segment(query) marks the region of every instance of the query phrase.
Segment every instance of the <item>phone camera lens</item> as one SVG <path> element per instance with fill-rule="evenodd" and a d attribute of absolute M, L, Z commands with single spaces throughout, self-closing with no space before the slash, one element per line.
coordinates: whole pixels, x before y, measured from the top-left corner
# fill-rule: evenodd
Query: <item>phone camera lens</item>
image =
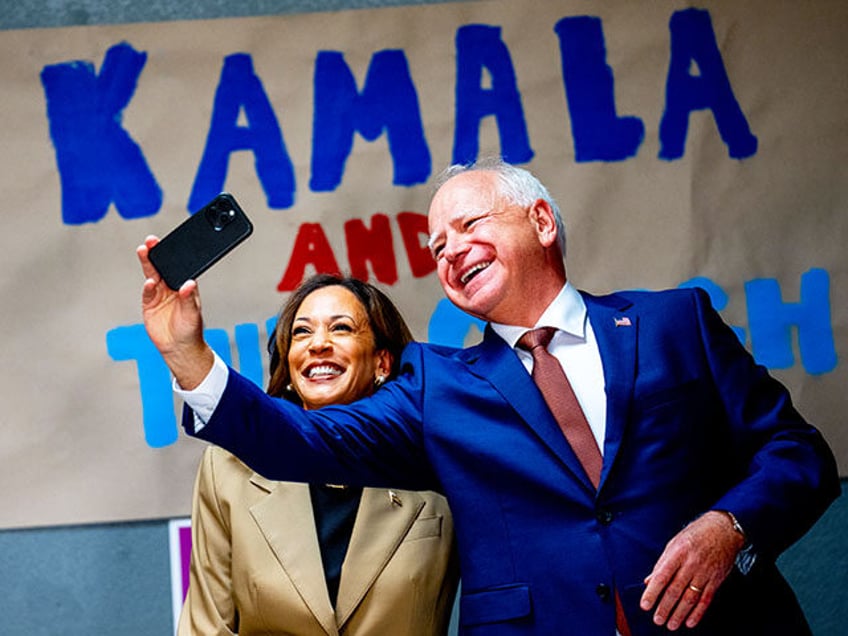
<path fill-rule="evenodd" d="M 236 211 L 229 205 L 212 206 L 207 213 L 207 217 L 214 230 L 219 231 L 236 219 Z"/>

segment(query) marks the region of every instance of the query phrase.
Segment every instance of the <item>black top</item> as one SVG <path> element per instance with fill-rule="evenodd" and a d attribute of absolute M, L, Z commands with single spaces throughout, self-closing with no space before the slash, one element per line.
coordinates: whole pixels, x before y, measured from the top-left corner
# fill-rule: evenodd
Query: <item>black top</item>
<path fill-rule="evenodd" d="M 332 605 L 335 607 L 338 591 L 342 565 L 347 551 L 355 519 L 362 493 L 362 487 L 333 486 L 310 484 L 310 493 L 321 556 L 327 587 Z"/>

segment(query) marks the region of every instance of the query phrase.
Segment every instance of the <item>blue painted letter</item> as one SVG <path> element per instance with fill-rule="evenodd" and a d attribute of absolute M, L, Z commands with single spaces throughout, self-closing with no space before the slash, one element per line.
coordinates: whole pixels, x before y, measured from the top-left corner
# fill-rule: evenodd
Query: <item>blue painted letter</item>
<path fill-rule="evenodd" d="M 239 369 L 241 374 L 261 387 L 263 383 L 262 350 L 260 343 L 258 326 L 253 323 L 235 325 L 234 333 L 239 362 Z"/>
<path fill-rule="evenodd" d="M 513 163 L 525 163 L 533 159 L 534 153 L 530 146 L 527 128 L 515 73 L 508 49 L 500 36 L 500 28 L 483 25 L 469 25 L 459 28 L 456 37 L 457 63 L 455 132 L 453 155 L 453 163 L 470 163 L 477 159 L 479 151 L 479 132 L 481 120 L 490 115 L 495 115 L 501 142 L 503 160 Z M 488 71 L 491 83 L 490 89 L 482 87 L 484 70 Z"/>
<path fill-rule="evenodd" d="M 598 17 L 580 16 L 561 19 L 553 28 L 559 37 L 563 78 L 570 116 L 576 162 L 605 161 L 621 161 L 635 155 L 644 137 L 644 124 L 639 118 L 632 116 L 618 117 L 616 113 L 613 72 L 606 62 L 606 51 L 601 21 Z"/>
<path fill-rule="evenodd" d="M 466 341 L 474 330 L 479 337 L 485 327 L 485 322 L 466 313 L 459 309 L 448 300 L 443 298 L 439 302 L 432 314 L 428 326 L 428 343 L 456 347 L 460 348 L 466 346 Z"/>
<path fill-rule="evenodd" d="M 431 157 L 425 138 L 416 89 L 412 81 L 404 52 L 400 50 L 382 50 L 373 55 L 362 92 L 358 94 L 355 80 L 341 53 L 330 51 L 320 51 L 316 60 L 314 79 L 315 99 L 313 121 L 313 146 L 310 187 L 314 191 L 333 191 L 341 182 L 346 161 L 351 152 L 356 130 L 368 141 L 375 141 L 385 130 L 394 167 L 393 184 L 409 186 L 425 183 L 431 172 Z"/>
<path fill-rule="evenodd" d="M 295 191 L 295 176 L 291 160 L 287 152 L 281 130 L 267 95 L 259 78 L 254 72 L 252 60 L 248 54 L 238 53 L 225 58 L 220 80 L 216 93 L 206 146 L 198 170 L 188 205 L 189 211 L 194 212 L 224 189 L 230 154 L 240 150 L 251 150 L 254 154 L 257 174 L 266 195 L 268 206 L 274 210 L 293 206 Z M 240 126 L 238 120 L 243 109 L 248 126 Z"/>
<path fill-rule="evenodd" d="M 792 348 L 792 327 L 797 327 L 800 352 L 803 366 L 807 372 L 813 375 L 827 373 L 836 367 L 837 359 L 831 322 L 831 312 L 829 296 L 829 274 L 823 269 L 812 269 L 801 276 L 800 303 L 783 303 L 778 281 L 771 279 L 756 279 L 745 283 L 753 356 L 762 364 L 770 368 L 789 368 L 795 363 Z"/>
<path fill-rule="evenodd" d="M 106 335 L 106 345 L 109 356 L 116 361 L 135 360 L 137 364 L 145 441 L 150 447 L 159 448 L 175 443 L 178 438 L 178 427 L 174 409 L 174 402 L 170 372 L 159 353 L 149 338 L 143 325 L 135 324 L 110 330 Z M 239 354 L 240 370 L 245 377 L 261 385 L 263 372 L 258 337 L 258 327 L 252 323 L 235 326 L 235 338 Z M 224 329 L 208 329 L 203 331 L 205 339 L 226 364 L 231 365 L 230 339 Z"/>
<path fill-rule="evenodd" d="M 162 192 L 147 164 L 140 147 L 131 138 L 121 125 L 122 112 L 134 94 L 139 76 L 146 61 L 146 53 L 137 52 L 126 42 L 111 47 L 107 52 L 99 76 L 95 72 L 92 63 L 81 61 L 45 66 L 40 75 L 46 98 L 47 112 L 62 188 L 62 217 L 65 224 L 74 225 L 101 221 L 113 201 L 120 216 L 129 219 L 152 216 L 162 205 Z"/>
<path fill-rule="evenodd" d="M 175 442 L 178 437 L 178 432 L 174 409 L 173 395 L 170 381 L 171 375 L 161 356 L 147 335 L 143 325 L 137 324 L 110 330 L 106 335 L 107 350 L 111 358 L 118 361 L 136 360 L 141 398 L 144 436 L 148 445 L 154 448 L 164 447 Z"/>
<path fill-rule="evenodd" d="M 742 160 L 753 155 L 757 152 L 757 139 L 751 132 L 747 121 L 734 95 L 716 40 L 709 12 L 698 9 L 687 9 L 674 13 L 670 21 L 671 43 L 671 55 L 666 86 L 666 107 L 660 125 L 660 158 L 667 160 L 679 159 L 683 156 L 688 127 L 689 114 L 693 111 L 708 109 L 712 110 L 721 138 L 728 147 L 729 157 Z M 698 75 L 689 74 L 693 65 L 697 65 Z"/>

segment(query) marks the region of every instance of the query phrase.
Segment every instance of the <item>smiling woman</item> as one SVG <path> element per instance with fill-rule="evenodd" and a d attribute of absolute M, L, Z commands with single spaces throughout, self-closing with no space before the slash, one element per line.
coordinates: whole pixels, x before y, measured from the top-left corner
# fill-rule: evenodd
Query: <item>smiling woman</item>
<path fill-rule="evenodd" d="M 179 625 L 178 634 L 225 633 L 369 634 L 380 633 L 437 636 L 447 633 L 458 574 L 452 519 L 444 498 L 434 493 L 277 482 L 259 476 L 228 452 L 216 447 L 206 449 L 198 474 L 193 507 L 190 583 Z M 374 286 L 352 278 L 318 274 L 304 282 L 285 302 L 269 341 L 270 377 L 267 392 L 312 409 L 331 404 L 344 404 L 369 395 L 395 375 L 402 348 L 412 339 L 410 331 L 393 303 Z"/>
<path fill-rule="evenodd" d="M 356 279 L 321 274 L 308 279 L 294 291 L 280 313 L 268 347 L 270 358 L 270 378 L 267 389 L 268 394 L 284 397 L 307 408 L 315 408 L 330 403 L 347 403 L 370 394 L 376 386 L 395 374 L 395 367 L 403 348 L 412 338 L 409 328 L 389 299 L 375 287 Z M 322 398 L 316 392 L 318 384 L 329 384 L 329 389 L 321 390 Z M 356 385 L 345 392 L 339 388 L 351 382 Z"/>
<path fill-rule="evenodd" d="M 376 349 L 373 333 L 365 309 L 353 292 L 339 285 L 331 285 L 312 292 L 303 300 L 296 313 L 292 327 L 288 363 L 292 390 L 301 398 L 304 408 L 311 409 L 334 403 L 348 403 L 373 391 L 373 387 L 380 385 L 390 373 L 391 355 L 384 349 Z"/>

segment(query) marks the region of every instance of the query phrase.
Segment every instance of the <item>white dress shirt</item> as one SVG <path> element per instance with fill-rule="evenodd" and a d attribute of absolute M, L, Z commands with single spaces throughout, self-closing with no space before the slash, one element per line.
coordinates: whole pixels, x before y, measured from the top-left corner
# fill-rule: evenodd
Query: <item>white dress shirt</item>
<path fill-rule="evenodd" d="M 574 287 L 568 281 L 558 295 L 545 310 L 534 327 L 553 327 L 557 329 L 548 346 L 548 351 L 558 359 L 584 413 L 602 454 L 606 421 L 606 400 L 604 374 L 600 354 L 583 299 Z M 493 330 L 515 350 L 528 372 L 532 372 L 533 362 L 532 355 L 526 350 L 516 347 L 517 342 L 528 328 L 492 323 Z"/>

